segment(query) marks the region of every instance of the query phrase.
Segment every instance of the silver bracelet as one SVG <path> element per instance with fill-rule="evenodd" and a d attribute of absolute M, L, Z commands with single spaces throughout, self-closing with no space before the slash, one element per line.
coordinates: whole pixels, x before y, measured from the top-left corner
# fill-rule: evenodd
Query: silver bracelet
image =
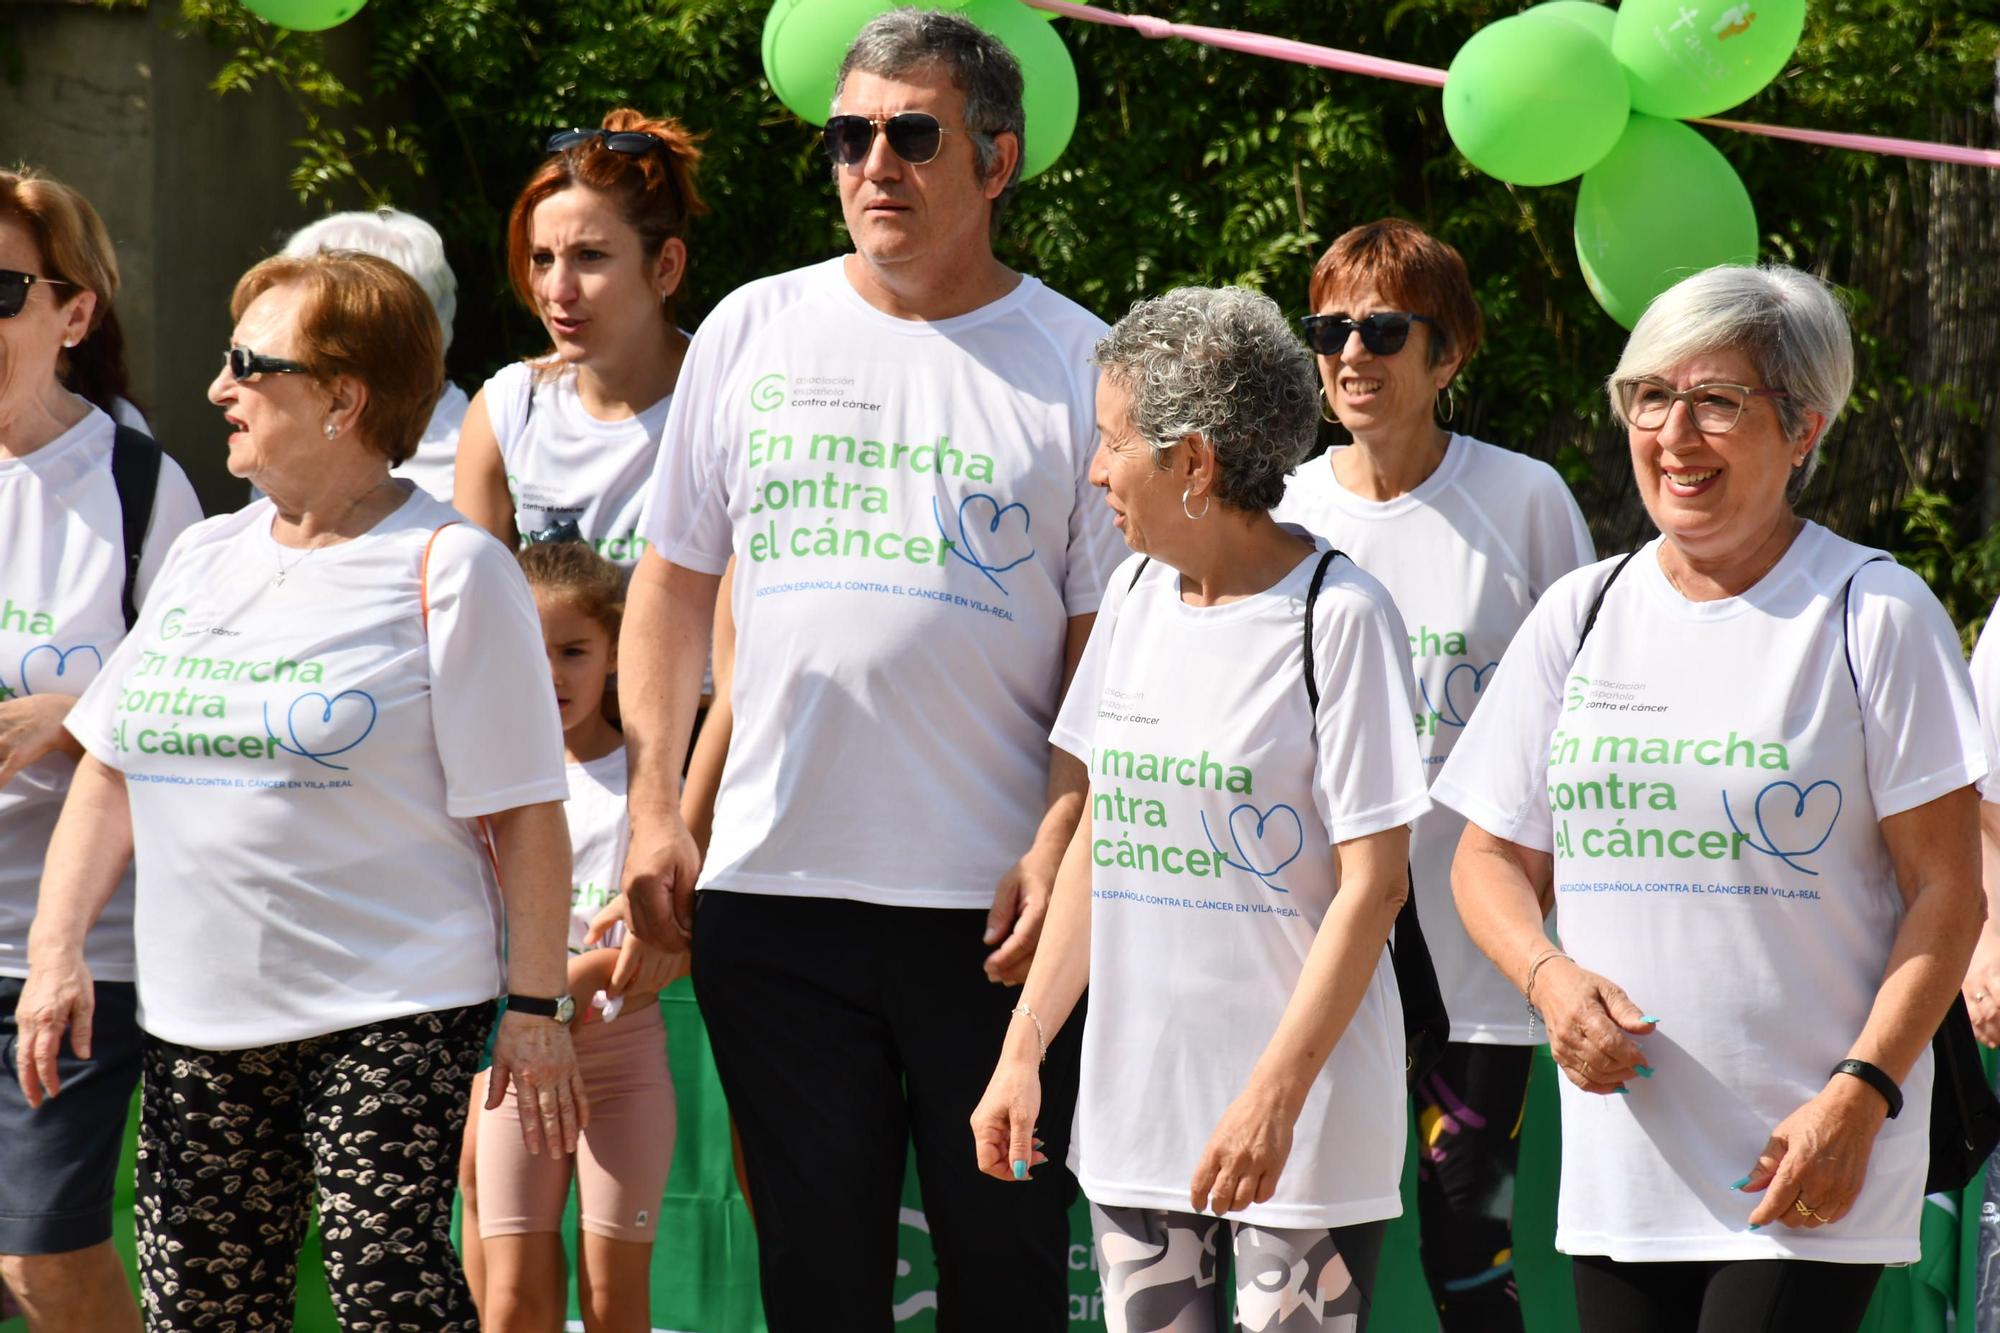
<path fill-rule="evenodd" d="M 1535 958 L 1529 967 L 1523 989 L 1529 1021 L 1529 1036 L 1531 1043 L 1534 1039 L 1536 1026 L 1541 1017 L 1532 1000 L 1533 989 L 1539 970 L 1548 962 L 1557 958 L 1568 960 L 1570 956 L 1559 948 L 1551 947 Z"/>
<path fill-rule="evenodd" d="M 1026 1004 L 1020 1004 L 1011 1010 L 1012 1015 L 1026 1015 L 1034 1025 L 1039 1049 L 1039 1062 L 1045 1062 L 1049 1050 L 1042 1022 Z"/>

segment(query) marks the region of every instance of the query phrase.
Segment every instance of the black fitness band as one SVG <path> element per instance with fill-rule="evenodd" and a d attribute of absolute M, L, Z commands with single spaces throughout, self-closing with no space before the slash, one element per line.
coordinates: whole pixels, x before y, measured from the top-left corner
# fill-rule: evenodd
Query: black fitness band
<path fill-rule="evenodd" d="M 1903 1095 L 1897 1084 L 1880 1068 L 1870 1063 L 1856 1059 L 1845 1059 L 1836 1065 L 1832 1071 L 1833 1075 L 1846 1074 L 1855 1077 L 1868 1084 L 1884 1098 L 1888 1106 L 1888 1119 L 1895 1119 L 1903 1107 Z"/>

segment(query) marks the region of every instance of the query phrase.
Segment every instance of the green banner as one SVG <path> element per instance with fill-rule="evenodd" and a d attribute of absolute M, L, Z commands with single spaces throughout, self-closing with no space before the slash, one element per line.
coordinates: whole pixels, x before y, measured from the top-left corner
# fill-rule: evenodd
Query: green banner
<path fill-rule="evenodd" d="M 678 1136 L 671 1175 L 663 1197 L 653 1273 L 653 1324 L 660 1333 L 765 1333 L 758 1297 L 755 1233 L 734 1178 L 728 1118 L 691 986 L 684 980 L 661 996 L 677 1102 Z M 1538 1333 L 1574 1333 L 1577 1327 L 1567 1261 L 1551 1249 L 1559 1156 L 1555 1067 L 1544 1048 L 1537 1053 L 1524 1126 L 1516 1210 L 1515 1269 L 1528 1327 Z M 1959 1298 L 1964 1252 L 1975 1235 L 1981 1191 L 1976 1184 L 1965 1199 L 1934 1200 L 1924 1211 L 1922 1261 L 1886 1272 L 1863 1333 L 1944 1333 Z M 1419 1264 L 1414 1208 L 1415 1139 L 1406 1158 L 1403 1216 L 1392 1223 L 1378 1279 L 1372 1327 L 1385 1333 L 1435 1333 L 1437 1326 Z M 907 1170 L 895 1302 L 898 1333 L 934 1333 L 935 1270 L 914 1169 Z M 1072 1219 L 1070 1324 L 1080 1332 L 1104 1329 L 1086 1211 L 1080 1200 Z M 300 1268 L 297 1333 L 340 1333 L 326 1293 L 316 1231 L 310 1234 Z M 133 1136 L 128 1132 L 114 1220 L 114 1240 L 131 1266 Z M 23 1333 L 21 1320 L 0 1321 L 0 1333 Z M 574 1202 L 564 1235 L 574 1236 Z M 570 1328 L 581 1329 L 572 1303 Z"/>

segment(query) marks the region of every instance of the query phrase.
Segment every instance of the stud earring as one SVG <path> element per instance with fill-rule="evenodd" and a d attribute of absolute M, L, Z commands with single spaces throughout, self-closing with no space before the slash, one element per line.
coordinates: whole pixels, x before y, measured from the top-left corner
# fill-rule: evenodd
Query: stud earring
<path fill-rule="evenodd" d="M 333 421 L 329 420 L 323 425 L 323 433 L 329 441 L 338 437 L 339 429 Z"/>

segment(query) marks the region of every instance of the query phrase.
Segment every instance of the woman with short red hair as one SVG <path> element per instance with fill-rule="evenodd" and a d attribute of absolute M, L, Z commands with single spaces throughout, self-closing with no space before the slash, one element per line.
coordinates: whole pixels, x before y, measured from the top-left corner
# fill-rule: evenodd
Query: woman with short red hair
<path fill-rule="evenodd" d="M 189 529 L 173 547 L 137 624 L 66 720 L 85 752 L 48 849 L 22 996 L 18 1070 L 28 1100 L 64 1090 L 56 1056 L 66 1033 L 89 1034 L 94 1008 L 84 937 L 131 860 L 138 867 L 134 926 L 143 1083 L 135 1212 L 148 1329 L 289 1326 L 298 1247 L 316 1207 L 333 1303 L 349 1330 L 472 1330 L 478 1322 L 449 1237 L 456 1154 L 469 1089 L 501 991 L 510 992 L 494 1055 L 494 1096 L 513 1078 L 536 1111 L 521 1118 L 531 1150 L 571 1151 L 588 1112 L 566 1029 L 567 785 L 535 607 L 511 553 L 389 469 L 413 453 L 443 382 L 440 324 L 417 282 L 389 262 L 353 251 L 264 260 L 240 280 L 231 303 L 237 326 L 209 395 L 229 424 L 227 467 L 266 497 Z"/>
<path fill-rule="evenodd" d="M 1351 441 L 1300 467 L 1275 514 L 1324 537 L 1387 587 L 1405 620 L 1419 693 L 1413 721 L 1431 778 L 1449 754 L 1516 629 L 1550 583 L 1595 555 L 1580 512 L 1560 478 L 1545 464 L 1453 431 L 1453 384 L 1482 341 L 1481 314 L 1462 258 L 1454 248 L 1408 220 L 1385 218 L 1339 236 L 1313 271 L 1305 336 L 1318 358 L 1326 416 L 1343 426 Z M 1465 819 L 1435 805 L 1413 827 L 1410 853 L 1413 889 L 1451 1022 L 1451 1040 L 1437 1069 L 1414 1085 L 1419 1136 L 1418 1198 L 1424 1263 L 1444 1329 L 1499 1333 L 1523 1327 L 1511 1266 L 1511 1210 L 1519 1131 L 1534 1039 L 1519 999 L 1469 939 L 1452 901 L 1449 868 Z"/>
<path fill-rule="evenodd" d="M 490 379 L 472 401 L 461 436 L 455 502 L 466 515 L 507 543 L 563 538 L 582 540 L 629 573 L 644 548 L 637 521 L 688 340 L 675 323 L 675 298 L 687 270 L 687 226 L 704 209 L 696 190 L 694 137 L 676 121 L 621 108 L 606 115 L 601 128 L 561 130 L 547 140 L 548 154 L 516 199 L 508 220 L 508 267 L 513 290 L 548 330 L 552 349 L 538 358 L 508 366 Z"/>

